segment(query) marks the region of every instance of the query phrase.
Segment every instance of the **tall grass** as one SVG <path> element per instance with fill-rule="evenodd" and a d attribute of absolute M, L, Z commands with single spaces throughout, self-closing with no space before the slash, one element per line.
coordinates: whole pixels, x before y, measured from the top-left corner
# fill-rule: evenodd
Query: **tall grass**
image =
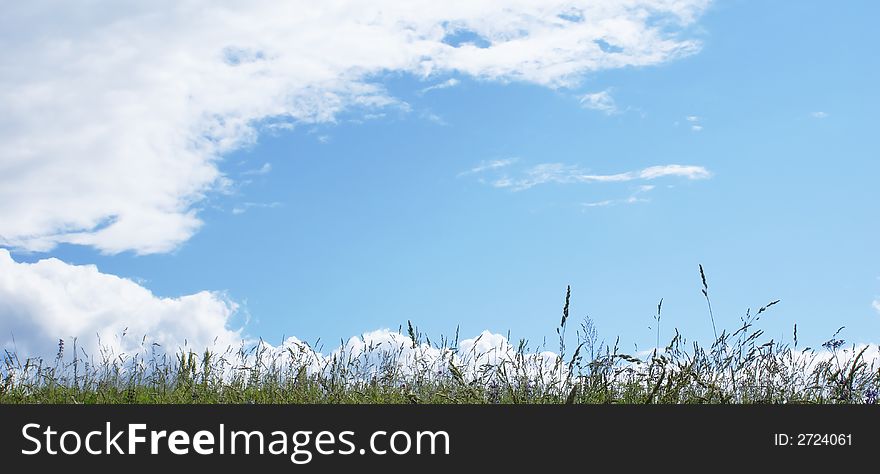
<path fill-rule="evenodd" d="M 707 347 L 687 340 L 678 330 L 665 347 L 660 347 L 661 300 L 655 316 L 657 347 L 645 354 L 626 354 L 619 349 L 619 338 L 613 344 L 601 342 L 590 318 L 584 318 L 577 329 L 575 350 L 568 354 L 565 334 L 570 322 L 569 307 L 571 290 L 567 287 L 560 325 L 556 328 L 560 346 L 552 357 L 533 351 L 525 340 L 496 356 L 462 350 L 457 337 L 432 342 L 409 323 L 398 339 L 404 342 L 393 350 L 371 346 L 353 350 L 340 349 L 330 357 L 320 358 L 306 344 L 276 348 L 261 343 L 230 348 L 222 352 L 183 350 L 171 355 L 152 345 L 134 356 L 118 356 L 102 351 L 97 360 L 73 344 L 69 350 L 60 340 L 55 359 L 27 358 L 5 351 L 0 375 L 0 403 L 533 403 L 541 404 L 578 403 L 678 404 L 689 403 L 876 403 L 880 384 L 880 371 L 872 358 L 865 356 L 873 346 L 848 346 L 836 333 L 818 349 L 798 347 L 797 325 L 793 330 L 793 345 L 766 339 L 756 323 L 778 300 L 745 315 L 733 330 L 716 330 L 705 274 L 700 266 L 702 287 L 716 339 Z"/>

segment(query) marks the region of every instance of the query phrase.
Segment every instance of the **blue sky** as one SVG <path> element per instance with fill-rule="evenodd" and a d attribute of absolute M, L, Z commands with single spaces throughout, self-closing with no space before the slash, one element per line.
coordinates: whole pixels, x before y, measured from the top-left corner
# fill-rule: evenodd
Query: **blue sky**
<path fill-rule="evenodd" d="M 782 300 L 761 323 L 769 337 L 790 341 L 792 325 L 797 322 L 800 341 L 817 347 L 842 326 L 845 340 L 876 343 L 880 320 L 880 254 L 877 250 L 880 161 L 876 135 L 880 67 L 875 54 L 877 6 L 871 3 L 725 1 L 700 6 L 694 20 L 678 25 L 671 37 L 695 41 L 698 47 L 642 66 L 584 68 L 575 80 L 549 84 L 514 72 L 498 79 L 451 66 L 425 76 L 405 70 L 378 70 L 367 77 L 382 97 L 366 100 L 352 99 L 329 117 L 280 119 L 268 113 L 246 122 L 254 131 L 233 146 L 219 148 L 216 164 L 222 183 L 186 199 L 202 226 L 159 251 L 59 241 L 47 245 L 6 241 L 15 262 L 36 262 L 52 256 L 70 265 L 94 264 L 101 273 L 133 280 L 159 297 L 174 298 L 206 290 L 217 291 L 239 306 L 227 325 L 276 344 L 285 336 L 333 342 L 374 329 L 395 328 L 411 320 L 429 335 L 474 335 L 485 329 L 534 342 L 553 341 L 567 284 L 572 286 L 572 318 L 589 315 L 606 341 L 620 335 L 622 347 L 645 349 L 654 344 L 653 317 L 659 299 L 664 298 L 661 340 L 668 341 L 677 327 L 687 337 L 708 342 L 713 332 L 700 290 L 698 264 L 705 266 L 718 328 L 734 328 L 747 309 Z M 672 164 L 694 168 L 650 179 L 638 172 Z"/>

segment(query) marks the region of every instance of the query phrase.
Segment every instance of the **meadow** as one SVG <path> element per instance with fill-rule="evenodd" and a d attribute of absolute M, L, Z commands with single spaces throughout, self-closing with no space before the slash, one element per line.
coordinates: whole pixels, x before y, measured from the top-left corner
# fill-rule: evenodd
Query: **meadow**
<path fill-rule="evenodd" d="M 151 404 L 246 404 L 325 404 L 517 404 L 702 404 L 876 404 L 880 390 L 880 371 L 875 362 L 876 346 L 848 344 L 836 334 L 816 348 L 800 347 L 795 325 L 791 344 L 765 339 L 758 322 L 778 301 L 746 313 L 734 329 L 717 331 L 704 274 L 702 290 L 716 337 L 709 347 L 688 341 L 678 330 L 665 346 L 661 345 L 662 299 L 656 310 L 657 347 L 647 353 L 629 354 L 620 351 L 619 338 L 612 344 L 600 340 L 591 319 L 585 318 L 574 325 L 569 317 L 570 287 L 567 291 L 557 331 L 558 345 L 553 352 L 532 350 L 526 340 L 492 354 L 478 352 L 476 343 L 464 352 L 456 336 L 433 342 L 409 322 L 398 333 L 397 344 L 361 347 L 355 350 L 344 346 L 327 357 L 320 357 L 306 344 L 274 348 L 258 342 L 220 351 L 180 350 L 172 355 L 155 348 L 128 356 L 103 353 L 97 358 L 59 341 L 58 353 L 53 359 L 29 358 L 6 350 L 0 374 L 0 403 Z M 567 346 L 569 327 L 574 326 L 576 344 Z"/>

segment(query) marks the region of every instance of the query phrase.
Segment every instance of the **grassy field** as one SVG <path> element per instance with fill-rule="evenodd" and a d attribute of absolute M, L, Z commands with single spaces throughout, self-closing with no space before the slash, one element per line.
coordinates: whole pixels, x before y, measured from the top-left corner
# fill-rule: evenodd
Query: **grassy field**
<path fill-rule="evenodd" d="M 755 324 L 776 302 L 746 314 L 737 328 L 719 332 L 710 347 L 688 342 L 678 331 L 665 347 L 660 346 L 659 330 L 662 314 L 662 300 L 656 310 L 657 348 L 638 357 L 620 352 L 618 345 L 601 343 L 589 318 L 579 321 L 572 351 L 566 346 L 570 295 L 567 290 L 558 333 L 558 348 L 552 353 L 532 351 L 525 341 L 500 354 L 462 353 L 456 338 L 433 343 L 410 324 L 400 333 L 400 347 L 367 347 L 355 353 L 342 350 L 319 360 L 307 345 L 277 348 L 258 343 L 220 352 L 180 352 L 170 355 L 157 351 L 125 357 L 105 355 L 99 360 L 68 350 L 60 340 L 57 355 L 53 360 L 28 359 L 6 351 L 0 386 L 0 403 L 376 403 L 448 403 L 459 404 L 516 403 L 547 404 L 578 403 L 676 404 L 691 403 L 876 403 L 880 389 L 880 371 L 866 354 L 877 347 L 848 345 L 836 335 L 816 349 L 798 347 L 796 325 L 791 345 L 763 339 L 763 333 Z M 704 278 L 703 289 L 714 329 L 715 321 Z"/>

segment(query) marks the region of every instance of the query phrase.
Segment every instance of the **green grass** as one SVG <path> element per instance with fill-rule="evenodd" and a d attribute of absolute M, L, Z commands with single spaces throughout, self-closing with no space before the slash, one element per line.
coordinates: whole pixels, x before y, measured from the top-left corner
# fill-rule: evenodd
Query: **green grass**
<path fill-rule="evenodd" d="M 431 343 L 409 323 L 407 345 L 392 351 L 370 348 L 359 354 L 341 352 L 319 363 L 308 357 L 310 347 L 272 351 L 259 344 L 220 352 L 181 352 L 171 356 L 154 349 L 147 355 L 104 357 L 97 361 L 74 350 L 66 356 L 63 341 L 54 360 L 27 358 L 6 351 L 0 375 L 0 403 L 160 403 L 315 403 L 396 404 L 400 403 L 465 404 L 502 403 L 558 404 L 651 403 L 674 404 L 711 403 L 875 403 L 880 385 L 880 370 L 865 355 L 871 346 L 846 347 L 836 334 L 819 349 L 798 348 L 796 325 L 792 345 L 764 339 L 756 324 L 775 302 L 743 317 L 734 331 L 723 330 L 709 347 L 687 341 L 678 331 L 665 347 L 659 347 L 662 300 L 655 315 L 658 349 L 640 357 L 620 352 L 618 345 L 600 343 L 590 318 L 585 318 L 576 330 L 576 344 L 571 352 L 566 348 L 570 294 L 567 290 L 559 328 L 557 355 L 544 364 L 537 363 L 536 355 L 523 340 L 496 364 L 480 364 L 482 354 L 462 354 L 456 339 Z M 441 356 L 427 359 L 407 357 L 411 349 L 430 349 Z M 703 275 L 703 290 L 715 328 L 707 286 Z"/>

